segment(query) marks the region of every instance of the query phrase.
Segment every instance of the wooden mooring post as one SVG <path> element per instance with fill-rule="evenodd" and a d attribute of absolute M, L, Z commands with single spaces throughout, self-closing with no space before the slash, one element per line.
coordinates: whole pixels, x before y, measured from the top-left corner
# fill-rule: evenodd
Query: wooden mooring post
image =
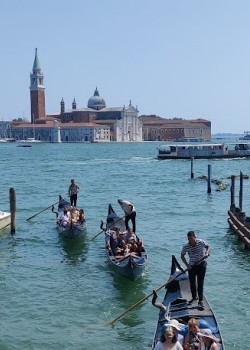
<path fill-rule="evenodd" d="M 231 197 L 230 210 L 233 211 L 235 210 L 235 175 L 231 175 L 231 185 L 230 189 Z"/>
<path fill-rule="evenodd" d="M 207 184 L 207 193 L 210 194 L 211 192 L 211 166 L 209 163 L 208 167 L 208 171 Z"/>
<path fill-rule="evenodd" d="M 10 205 L 11 221 L 11 234 L 14 234 L 15 232 L 15 221 L 16 205 L 16 197 L 14 188 L 10 188 L 9 193 Z"/>
<path fill-rule="evenodd" d="M 241 171 L 240 174 L 240 182 L 239 197 L 239 207 L 242 212 L 243 202 L 243 175 Z"/>
<path fill-rule="evenodd" d="M 191 157 L 191 179 L 195 178 L 194 177 L 193 166 L 194 161 L 194 157 Z"/>

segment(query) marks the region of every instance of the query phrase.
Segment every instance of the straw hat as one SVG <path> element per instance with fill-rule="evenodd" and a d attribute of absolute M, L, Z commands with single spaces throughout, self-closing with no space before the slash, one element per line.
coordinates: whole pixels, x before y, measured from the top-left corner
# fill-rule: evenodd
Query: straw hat
<path fill-rule="evenodd" d="M 164 324 L 162 328 L 162 330 L 163 334 L 168 327 L 172 327 L 179 331 L 183 328 L 181 327 L 184 327 L 184 325 L 179 322 L 179 321 L 175 319 L 171 319 L 170 321 L 169 319 L 169 322 Z"/>
<path fill-rule="evenodd" d="M 209 329 L 206 329 L 202 330 L 202 332 L 198 332 L 197 335 L 201 337 L 204 337 L 209 338 L 214 341 L 216 341 L 216 339 L 213 335 L 211 330 Z"/>

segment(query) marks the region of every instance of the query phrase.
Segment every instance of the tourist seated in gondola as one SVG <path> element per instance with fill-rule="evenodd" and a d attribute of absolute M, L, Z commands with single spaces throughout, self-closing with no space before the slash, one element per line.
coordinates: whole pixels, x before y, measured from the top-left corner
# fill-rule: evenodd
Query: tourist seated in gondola
<path fill-rule="evenodd" d="M 127 232 L 126 230 L 125 241 L 126 243 L 130 243 L 131 240 L 133 240 L 137 241 L 137 237 L 135 233 L 133 232 L 131 228 L 128 228 Z"/>
<path fill-rule="evenodd" d="M 82 224 L 86 221 L 85 214 L 83 209 L 80 209 L 78 215 L 77 222 L 78 224 Z"/>
<path fill-rule="evenodd" d="M 184 350 L 190 350 L 190 348 L 195 350 L 199 350 L 200 346 L 200 339 L 198 334 L 200 331 L 198 320 L 194 318 L 191 318 L 188 322 L 188 330 L 184 338 L 183 346 Z"/>
<path fill-rule="evenodd" d="M 76 224 L 78 219 L 78 215 L 79 215 L 77 208 L 73 207 L 71 210 L 71 220 L 72 224 Z"/>
<path fill-rule="evenodd" d="M 64 206 L 63 209 L 64 210 L 60 212 L 58 216 L 57 221 L 62 227 L 66 227 L 69 223 L 70 225 L 71 219 L 71 214 L 68 208 L 68 206 Z"/>
<path fill-rule="evenodd" d="M 167 327 L 163 327 L 162 332 L 160 339 L 157 343 L 155 347 L 155 350 L 183 350 L 183 348 L 179 341 L 177 340 L 176 336 L 172 327 L 168 326 Z"/>
<path fill-rule="evenodd" d="M 139 252 L 138 241 L 137 243 L 135 239 L 130 239 L 129 244 L 128 242 L 129 252 L 139 254 L 140 250 Z"/>
<path fill-rule="evenodd" d="M 130 252 L 135 254 L 136 255 L 141 256 L 141 253 L 145 251 L 145 247 L 144 249 L 142 240 L 136 240 L 132 238 L 132 240 L 131 238 L 128 244 L 129 250 Z"/>
<path fill-rule="evenodd" d="M 117 228 L 116 229 L 116 237 L 117 237 L 114 241 L 114 255 L 123 255 L 129 251 L 128 246 L 125 241 L 124 233 L 119 230 L 121 229 Z"/>
<path fill-rule="evenodd" d="M 126 244 L 125 241 L 123 244 L 124 239 L 123 235 L 120 230 L 119 227 L 114 227 L 114 230 L 106 230 L 106 234 L 108 234 L 108 238 L 106 240 L 106 246 L 109 251 L 109 254 L 112 255 L 123 255 L 124 248 Z M 101 225 L 102 227 L 103 229 L 103 225 Z"/>
<path fill-rule="evenodd" d="M 200 332 L 199 331 L 198 335 L 200 339 L 200 343 L 199 350 L 219 350 L 218 341 L 218 339 L 213 335 L 211 330 L 209 329 L 205 329 Z"/>

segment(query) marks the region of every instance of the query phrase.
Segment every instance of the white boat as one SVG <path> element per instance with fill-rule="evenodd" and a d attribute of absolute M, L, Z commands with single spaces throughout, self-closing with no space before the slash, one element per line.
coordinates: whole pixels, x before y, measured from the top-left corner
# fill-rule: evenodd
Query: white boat
<path fill-rule="evenodd" d="M 11 214 L 8 212 L 0 211 L 0 230 L 10 225 L 11 221 Z"/>
<path fill-rule="evenodd" d="M 44 142 L 39 140 L 38 140 L 34 138 L 26 138 L 28 139 L 19 140 L 18 143 L 18 147 L 30 147 L 34 144 L 40 144 Z"/>
<path fill-rule="evenodd" d="M 158 149 L 157 156 L 158 159 L 188 159 L 192 158 L 199 159 L 212 159 L 235 158 L 239 158 L 250 157 L 250 143 L 241 142 L 240 142 L 226 144 L 222 143 L 213 143 L 187 144 L 171 144 L 163 145 Z"/>
<path fill-rule="evenodd" d="M 26 138 L 28 139 L 19 140 L 18 142 L 22 144 L 23 143 L 32 144 L 43 143 L 43 141 L 35 139 L 36 138 Z"/>

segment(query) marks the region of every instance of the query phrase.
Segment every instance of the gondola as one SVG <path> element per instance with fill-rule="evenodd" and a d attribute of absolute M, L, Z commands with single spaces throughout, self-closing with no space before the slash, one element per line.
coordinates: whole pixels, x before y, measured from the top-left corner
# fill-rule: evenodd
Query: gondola
<path fill-rule="evenodd" d="M 109 204 L 107 217 L 106 221 L 105 236 L 105 249 L 108 260 L 110 264 L 116 272 L 125 277 L 131 280 L 136 280 L 141 277 L 145 269 L 147 262 L 148 257 L 145 248 L 143 244 L 142 248 L 140 253 L 132 253 L 128 252 L 121 256 L 115 255 L 113 251 L 109 248 L 112 244 L 111 240 L 112 235 L 114 232 L 115 227 L 119 227 L 122 233 L 126 231 L 125 224 L 124 220 L 117 215 L 113 208 L 111 204 Z M 136 234 L 138 242 L 140 240 Z"/>
<path fill-rule="evenodd" d="M 163 327 L 165 325 L 173 319 L 177 320 L 182 326 L 179 333 L 185 336 L 188 327 L 187 324 L 190 318 L 197 318 L 199 326 L 201 332 L 206 329 L 210 329 L 214 336 L 219 339 L 219 349 L 224 350 L 225 349 L 219 327 L 215 316 L 205 296 L 203 298 L 204 308 L 199 307 L 198 303 L 194 301 L 191 305 L 187 302 L 192 299 L 190 288 L 188 275 L 178 262 L 174 255 L 172 258 L 171 273 L 164 299 L 161 305 L 164 305 L 164 309 L 160 308 L 159 316 L 156 329 L 153 340 L 152 349 L 154 349 L 161 336 Z"/>
<path fill-rule="evenodd" d="M 85 236 L 87 232 L 87 224 L 85 220 L 83 223 L 73 222 L 69 223 L 68 225 L 64 227 L 59 224 L 58 220 L 56 220 L 56 225 L 58 233 L 64 237 L 71 238 L 73 238 L 81 236 Z M 56 219 L 58 216 L 65 206 L 67 206 L 70 211 L 72 210 L 71 204 L 67 201 L 60 195 L 59 194 L 58 211 L 57 213 L 54 209 L 54 206 L 52 206 L 52 213 L 53 211 L 56 215 Z"/>

